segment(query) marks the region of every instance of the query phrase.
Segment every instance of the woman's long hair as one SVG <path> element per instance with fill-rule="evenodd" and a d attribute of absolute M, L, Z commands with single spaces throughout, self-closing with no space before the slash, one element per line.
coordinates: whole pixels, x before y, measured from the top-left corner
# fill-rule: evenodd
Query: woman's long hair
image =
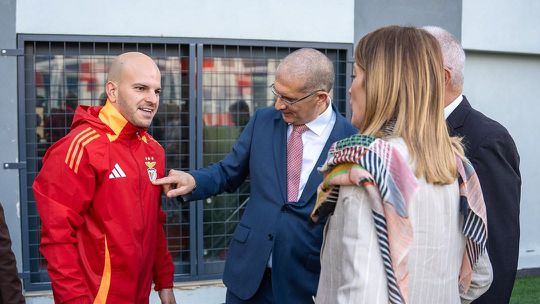
<path fill-rule="evenodd" d="M 381 137 L 383 129 L 390 123 L 396 122 L 391 135 L 403 138 L 416 165 L 415 173 L 416 177 L 424 177 L 427 182 L 434 184 L 448 184 L 454 182 L 457 175 L 456 154 L 463 158 L 463 149 L 460 139 L 449 136 L 444 117 L 444 74 L 443 59 L 439 45 L 436 39 L 424 30 L 411 27 L 388 26 L 365 35 L 358 43 L 355 53 L 356 64 L 364 70 L 366 94 L 366 112 L 360 128 L 361 133 Z"/>

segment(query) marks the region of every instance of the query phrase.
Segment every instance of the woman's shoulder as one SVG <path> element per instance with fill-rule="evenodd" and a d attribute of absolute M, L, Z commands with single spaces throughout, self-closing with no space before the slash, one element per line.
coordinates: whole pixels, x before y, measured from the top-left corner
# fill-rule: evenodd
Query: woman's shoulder
<path fill-rule="evenodd" d="M 400 155 L 412 166 L 409 150 L 403 138 L 401 137 L 391 137 L 383 139 L 382 139 L 399 152 Z"/>

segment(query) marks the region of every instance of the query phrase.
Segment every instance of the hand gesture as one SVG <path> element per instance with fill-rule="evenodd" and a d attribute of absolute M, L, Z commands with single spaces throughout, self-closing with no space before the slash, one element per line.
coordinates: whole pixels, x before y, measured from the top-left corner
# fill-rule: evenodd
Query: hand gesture
<path fill-rule="evenodd" d="M 154 180 L 152 183 L 155 185 L 162 185 L 164 193 L 170 198 L 179 196 L 187 194 L 192 192 L 195 188 L 196 184 L 195 180 L 192 175 L 185 172 L 172 169 L 169 172 L 169 176 Z"/>

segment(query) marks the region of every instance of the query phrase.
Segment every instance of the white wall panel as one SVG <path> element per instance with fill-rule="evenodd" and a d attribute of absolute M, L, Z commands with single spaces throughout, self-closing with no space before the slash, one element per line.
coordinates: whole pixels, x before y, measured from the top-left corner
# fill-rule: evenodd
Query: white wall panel
<path fill-rule="evenodd" d="M 532 0 L 517 0 L 513 1 L 501 0 L 466 0 L 462 2 L 463 10 L 462 43 L 465 49 L 469 49 L 504 52 L 511 52 L 540 54 L 540 1 Z"/>
<path fill-rule="evenodd" d="M 258 39 L 352 43 L 354 35 L 354 0 L 284 0 L 264 1 L 242 0 L 217 1 L 207 0 L 119 0 L 115 1 L 105 0 L 84 0 L 80 1 L 64 0 L 17 0 L 16 33 L 95 35 L 190 37 L 246 39 Z"/>

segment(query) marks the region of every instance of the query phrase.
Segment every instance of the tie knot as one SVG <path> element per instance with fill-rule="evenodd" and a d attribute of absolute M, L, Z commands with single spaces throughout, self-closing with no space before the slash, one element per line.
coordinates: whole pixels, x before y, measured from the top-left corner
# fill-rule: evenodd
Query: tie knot
<path fill-rule="evenodd" d="M 304 124 L 300 125 L 294 125 L 293 128 L 293 132 L 292 130 L 293 134 L 295 132 L 299 134 L 301 134 L 308 130 L 309 128 Z"/>

